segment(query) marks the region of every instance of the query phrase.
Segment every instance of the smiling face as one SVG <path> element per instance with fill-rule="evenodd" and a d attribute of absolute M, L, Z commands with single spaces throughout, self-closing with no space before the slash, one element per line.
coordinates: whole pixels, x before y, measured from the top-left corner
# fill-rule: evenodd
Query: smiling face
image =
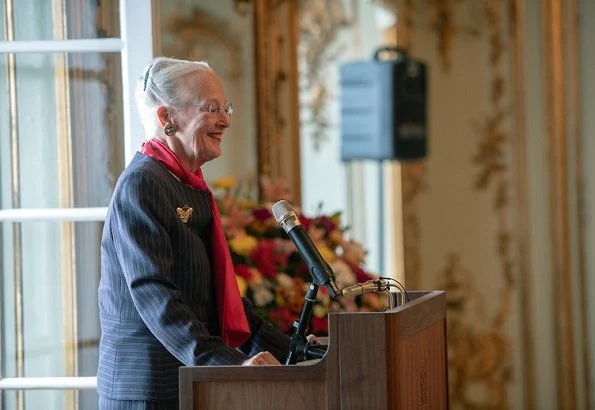
<path fill-rule="evenodd" d="M 186 93 L 182 99 L 185 103 L 180 107 L 174 109 L 163 107 L 158 107 L 158 114 L 162 125 L 168 122 L 174 123 L 178 130 L 175 135 L 165 137 L 167 144 L 193 173 L 206 162 L 221 156 L 221 143 L 225 131 L 230 125 L 230 119 L 225 109 L 227 103 L 222 84 L 212 71 L 202 71 L 185 75 L 179 79 L 180 89 Z"/>

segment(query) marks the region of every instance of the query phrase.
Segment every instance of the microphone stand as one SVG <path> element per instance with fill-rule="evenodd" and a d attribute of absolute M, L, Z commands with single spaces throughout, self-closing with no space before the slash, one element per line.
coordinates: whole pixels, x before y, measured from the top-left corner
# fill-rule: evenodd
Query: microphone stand
<path fill-rule="evenodd" d="M 308 342 L 305 334 L 309 326 L 314 303 L 315 303 L 319 285 L 312 283 L 308 289 L 302 311 L 299 319 L 294 322 L 293 327 L 295 330 L 291 338 L 289 353 L 285 363 L 287 365 L 296 364 L 299 356 L 314 358 L 322 358 L 326 352 L 326 348 L 311 346 Z"/>

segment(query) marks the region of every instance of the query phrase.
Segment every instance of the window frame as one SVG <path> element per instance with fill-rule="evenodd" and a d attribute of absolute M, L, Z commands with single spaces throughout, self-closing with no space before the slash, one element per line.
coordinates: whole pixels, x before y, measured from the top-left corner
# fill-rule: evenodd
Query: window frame
<path fill-rule="evenodd" d="M 0 41 L 0 54 L 35 53 L 97 53 L 118 52 L 121 56 L 123 116 L 124 124 L 124 142 L 125 164 L 129 163 L 144 138 L 144 133 L 134 106 L 134 88 L 138 74 L 153 57 L 153 27 L 152 23 L 153 5 L 152 0 L 119 0 L 120 24 L 120 38 L 112 38 L 32 41 Z M 80 222 L 93 222 L 106 220 L 107 207 L 81 208 L 0 209 L 0 223 L 8 223 L 38 221 Z M 96 389 L 96 377 L 4 377 L 0 372 L 0 390 L 71 390 Z M 0 335 L 0 346 L 4 345 L 3 331 Z M 9 4 L 13 0 L 4 0 Z M 76 172 L 70 168 L 69 173 Z"/>

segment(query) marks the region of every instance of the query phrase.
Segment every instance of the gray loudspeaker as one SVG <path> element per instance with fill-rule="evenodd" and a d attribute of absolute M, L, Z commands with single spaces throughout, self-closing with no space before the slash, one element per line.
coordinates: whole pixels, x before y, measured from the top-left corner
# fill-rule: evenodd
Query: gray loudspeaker
<path fill-rule="evenodd" d="M 409 160 L 422 158 L 427 155 L 427 96 L 426 64 L 410 59 L 401 50 L 390 48 L 382 48 L 376 52 L 373 60 L 345 63 L 340 67 L 341 137 L 341 159 L 345 161 L 357 159 L 396 160 Z M 397 58 L 386 61 L 380 61 L 379 54 L 386 51 L 397 52 Z"/>

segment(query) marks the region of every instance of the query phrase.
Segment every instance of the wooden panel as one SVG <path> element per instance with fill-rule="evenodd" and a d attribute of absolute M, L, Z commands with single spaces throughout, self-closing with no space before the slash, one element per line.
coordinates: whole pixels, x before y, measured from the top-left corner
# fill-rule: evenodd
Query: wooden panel
<path fill-rule="evenodd" d="M 339 353 L 341 410 L 358 410 L 365 409 L 370 410 L 387 408 L 387 375 L 386 366 L 387 354 L 384 334 L 386 314 L 363 313 L 346 315 L 339 323 L 338 330 L 338 339 L 350 342 L 341 344 Z M 335 335 L 331 334 L 333 340 Z"/>
<path fill-rule="evenodd" d="M 326 395 L 327 403 L 327 409 L 341 409 L 341 392 L 338 387 L 340 384 L 340 371 L 339 352 L 341 349 L 341 340 L 338 336 L 337 337 L 329 338 L 326 344 L 328 345 L 327 352 L 322 361 L 326 368 L 326 387 L 327 391 Z M 335 334 L 339 335 L 339 315 L 333 314 L 329 316 L 328 324 L 329 328 L 329 334 Z"/>
<path fill-rule="evenodd" d="M 443 320 L 432 325 L 409 337 L 399 341 L 396 348 L 390 352 L 389 366 L 390 371 L 388 384 L 390 388 L 388 395 L 391 409 L 423 410 L 439 410 L 448 408 L 447 370 L 445 330 L 446 322 Z"/>
<path fill-rule="evenodd" d="M 201 396 L 205 391 L 197 386 L 210 383 L 212 391 L 215 386 L 227 386 L 229 382 L 247 383 L 256 386 L 263 384 L 270 385 L 266 382 L 280 382 L 287 381 L 287 383 L 313 382 L 317 385 L 322 385 L 325 390 L 325 365 L 323 361 L 310 366 L 213 366 L 181 367 L 179 372 L 180 382 L 180 409 L 187 410 L 198 408 L 204 408 L 227 409 L 231 407 L 216 407 L 211 403 L 212 407 L 195 407 L 194 403 L 204 401 Z M 321 399 L 324 404 L 325 399 Z M 237 397 L 241 397 L 238 393 Z"/>
<path fill-rule="evenodd" d="M 276 382 L 272 381 L 256 383 L 248 381 L 239 382 L 194 382 L 195 405 L 194 410 L 217 409 L 236 410 L 301 410 L 305 409 L 326 410 L 326 399 L 325 395 L 326 387 L 325 382 L 313 381 L 306 381 L 296 382 L 286 381 Z"/>
<path fill-rule="evenodd" d="M 256 381 L 307 380 L 325 380 L 325 368 L 323 362 L 319 362 L 309 366 L 210 366 L 182 367 L 180 373 L 194 381 L 235 381 L 243 379 L 248 379 Z"/>
<path fill-rule="evenodd" d="M 401 307 L 394 310 L 400 313 L 389 317 L 391 321 L 396 321 L 397 329 L 393 329 L 398 332 L 399 339 L 406 338 L 435 323 L 440 322 L 445 319 L 446 313 L 446 294 L 443 292 L 433 292 L 416 299 Z"/>
<path fill-rule="evenodd" d="M 448 405 L 446 337 L 446 294 L 442 292 L 432 292 L 414 300 L 402 307 L 395 309 L 399 314 L 387 316 L 387 344 L 394 347 L 389 350 L 389 372 L 387 384 L 389 386 L 388 399 L 392 409 L 446 409 Z"/>
<path fill-rule="evenodd" d="M 181 409 L 195 409 L 302 409 L 357 410 L 361 409 L 380 410 L 447 409 L 448 397 L 446 366 L 446 329 L 444 292 L 432 292 L 405 305 L 387 312 L 363 313 L 336 313 L 329 316 L 329 343 L 327 353 L 323 359 L 305 365 L 253 367 L 231 366 L 180 368 Z"/>

